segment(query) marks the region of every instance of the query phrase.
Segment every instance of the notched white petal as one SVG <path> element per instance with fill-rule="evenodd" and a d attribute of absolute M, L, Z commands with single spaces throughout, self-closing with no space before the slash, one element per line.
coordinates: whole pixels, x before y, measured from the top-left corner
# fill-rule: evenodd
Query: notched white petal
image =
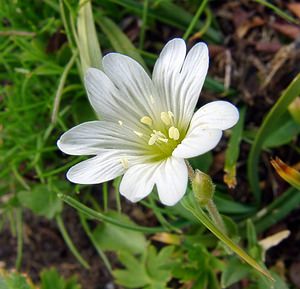
<path fill-rule="evenodd" d="M 146 73 L 144 69 L 138 62 L 127 56 L 117 53 L 110 53 L 103 57 L 103 68 L 105 73 L 111 80 L 120 92 L 122 97 L 128 104 L 132 111 L 137 111 L 140 116 L 148 115 L 153 118 L 153 98 L 156 94 L 151 80 L 147 73 Z"/>
<path fill-rule="evenodd" d="M 198 128 L 200 127 L 204 129 L 218 129 L 225 130 L 230 128 L 235 125 L 238 121 L 239 117 L 239 113 L 237 108 L 229 102 L 225 101 L 214 101 L 203 106 L 195 113 L 192 119 L 191 123 L 191 127 Z"/>
<path fill-rule="evenodd" d="M 108 152 L 81 162 L 70 168 L 67 173 L 67 177 L 71 182 L 81 184 L 96 184 L 105 182 L 113 179 L 123 174 L 124 173 L 124 169 L 120 160 L 121 158 L 118 152 Z"/>
<path fill-rule="evenodd" d="M 208 69 L 209 63 L 209 57 L 208 48 L 205 43 L 200 42 L 193 46 L 187 55 L 185 60 L 183 66 L 182 70 L 180 74 L 180 82 L 178 96 L 181 109 L 181 113 L 180 117 L 182 122 L 190 121 L 195 109 L 198 99 L 206 77 Z"/>
<path fill-rule="evenodd" d="M 136 202 L 142 199 L 148 195 L 153 190 L 154 184 L 154 179 L 156 171 L 159 164 L 157 163 L 150 164 L 138 164 L 133 166 L 127 170 L 122 179 L 119 190 L 121 195 L 122 195 L 132 202 Z"/>
<path fill-rule="evenodd" d="M 90 121 L 79 125 L 74 127 L 68 131 L 63 134 L 57 143 L 59 149 L 65 153 L 72 155 L 96 155 L 100 153 L 104 150 L 111 149 L 124 149 L 132 151 L 136 150 L 137 144 L 135 135 L 128 133 L 128 130 L 119 125 L 119 124 L 106 121 Z"/>
<path fill-rule="evenodd" d="M 196 156 L 201 155 L 211 150 L 216 147 L 220 140 L 222 135 L 222 130 L 203 130 L 200 128 L 196 129 L 189 133 L 189 131 L 187 135 L 179 145 L 175 149 L 172 154 L 174 157 L 183 158 L 191 158 Z"/>
<path fill-rule="evenodd" d="M 178 86 L 180 78 L 180 72 L 182 68 L 186 54 L 186 46 L 185 42 L 181 39 L 176 38 L 168 42 L 163 49 L 160 54 L 156 62 L 153 70 L 152 79 L 155 87 L 160 97 L 159 97 L 161 104 L 161 111 L 166 111 L 171 110 L 174 114 L 176 118 L 180 112 L 180 108 L 178 105 Z"/>
<path fill-rule="evenodd" d="M 171 157 L 164 161 L 163 161 L 156 173 L 156 184 L 159 197 L 160 200 L 164 205 L 171 206 L 175 205 L 182 198 L 186 191 L 188 180 L 188 172 L 187 167 L 184 160 L 173 157 Z"/>

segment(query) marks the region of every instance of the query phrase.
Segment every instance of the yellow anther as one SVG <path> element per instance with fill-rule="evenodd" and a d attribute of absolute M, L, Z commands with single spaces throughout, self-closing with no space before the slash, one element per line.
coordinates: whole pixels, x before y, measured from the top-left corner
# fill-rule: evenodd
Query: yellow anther
<path fill-rule="evenodd" d="M 151 136 L 148 142 L 148 145 L 154 145 L 157 140 L 158 140 L 158 136 L 155 134 L 151 134 Z"/>
<path fill-rule="evenodd" d="M 142 137 L 143 135 L 143 133 L 137 131 L 133 131 L 137 136 Z"/>
<path fill-rule="evenodd" d="M 121 127 L 123 124 L 123 123 L 120 119 L 118 122 Z"/>
<path fill-rule="evenodd" d="M 167 143 L 168 141 L 167 137 L 160 131 L 154 130 L 152 131 L 155 133 L 152 133 L 148 142 L 149 145 L 152 145 L 156 143 L 156 141 L 159 141 Z"/>
<path fill-rule="evenodd" d="M 170 116 L 167 112 L 161 112 L 161 119 L 165 125 L 169 126 L 171 124 L 172 120 Z"/>
<path fill-rule="evenodd" d="M 179 130 L 175 127 L 173 126 L 171 127 L 170 127 L 168 132 L 169 134 L 169 138 L 171 139 L 178 140 L 180 136 Z"/>
<path fill-rule="evenodd" d="M 140 120 L 140 122 L 147 125 L 151 127 L 153 123 L 152 119 L 148 116 L 143 116 Z"/>
<path fill-rule="evenodd" d="M 129 167 L 129 163 L 127 158 L 122 158 L 120 161 L 124 169 L 128 169 Z"/>

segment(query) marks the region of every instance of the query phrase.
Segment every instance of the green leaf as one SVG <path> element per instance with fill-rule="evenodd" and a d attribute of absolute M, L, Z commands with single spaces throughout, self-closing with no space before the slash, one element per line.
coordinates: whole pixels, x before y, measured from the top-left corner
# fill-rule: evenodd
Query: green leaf
<path fill-rule="evenodd" d="M 102 223 L 97 226 L 93 233 L 94 239 L 102 250 L 107 251 L 127 251 L 133 254 L 136 254 L 144 252 L 147 243 L 143 233 L 126 229 L 109 223 Z M 122 215 L 116 212 L 112 211 L 106 214 L 106 215 L 112 218 L 125 224 L 136 225 L 126 215 Z"/>
<path fill-rule="evenodd" d="M 280 196 L 276 198 L 271 204 L 264 208 L 259 212 L 257 214 L 253 219 L 255 226 L 257 232 L 260 233 L 264 231 L 273 225 L 277 223 L 289 214 L 293 209 L 297 208 L 300 204 L 300 191 L 292 187 L 291 187 Z"/>
<path fill-rule="evenodd" d="M 77 25 L 78 35 L 77 44 L 79 51 L 82 71 L 84 75 L 86 71 L 89 67 L 101 68 L 101 60 L 102 56 L 99 43 L 97 37 L 92 10 L 91 1 L 81 0 L 79 2 L 80 7 L 77 20 Z"/>
<path fill-rule="evenodd" d="M 236 164 L 239 156 L 240 148 L 239 150 L 240 143 L 242 139 L 242 136 L 244 125 L 245 116 L 246 110 L 244 106 L 240 111 L 240 116 L 239 120 L 237 124 L 232 130 L 231 136 L 229 141 L 227 151 L 226 149 L 225 162 L 224 169 L 225 173 L 224 178 L 225 183 L 227 184 L 229 188 L 233 188 L 235 187 L 237 183 L 236 178 Z"/>
<path fill-rule="evenodd" d="M 255 212 L 255 207 L 247 205 L 241 204 L 243 203 L 236 202 L 230 199 L 226 196 L 225 195 L 218 192 L 217 192 L 214 198 L 216 204 L 221 213 L 226 214 L 247 214 Z"/>
<path fill-rule="evenodd" d="M 23 206 L 28 208 L 32 210 L 33 212 L 37 214 L 45 217 L 51 219 L 57 214 L 61 212 L 63 207 L 62 202 L 57 196 L 57 192 L 55 192 L 46 185 L 37 185 L 30 191 L 22 191 L 18 193 L 18 197 L 19 201 Z"/>
<path fill-rule="evenodd" d="M 117 283 L 126 287 L 131 288 L 141 288 L 162 289 L 167 288 L 166 286 L 167 282 L 171 279 L 171 270 L 173 265 L 171 256 L 173 252 L 173 247 L 171 246 L 164 247 L 158 254 L 154 246 L 149 246 L 142 256 L 138 259 L 129 253 L 124 251 L 119 254 L 119 259 L 126 269 L 120 270 L 115 270 L 113 273 Z"/>
<path fill-rule="evenodd" d="M 274 279 L 275 280 L 274 284 L 270 283 L 270 281 L 266 278 L 262 276 L 257 276 L 257 288 L 260 289 L 270 289 L 268 288 L 277 289 L 289 289 L 289 287 L 280 276 L 273 271 L 271 271 L 272 276 Z"/>
<path fill-rule="evenodd" d="M 248 250 L 249 250 L 253 247 L 257 246 L 257 236 L 256 232 L 255 227 L 251 219 L 248 219 L 246 223 L 247 238 L 248 244 Z"/>
<path fill-rule="evenodd" d="M 193 19 L 193 15 L 180 6 L 175 4 L 170 1 L 155 1 L 151 0 L 148 10 L 148 18 L 152 19 L 156 19 L 162 22 L 180 29 L 185 30 Z M 142 17 L 143 11 L 143 4 L 137 1 L 133 0 L 112 0 L 112 2 L 116 3 L 126 8 L 136 14 Z M 215 43 L 221 43 L 223 37 L 219 30 L 209 27 L 204 36 L 203 35 L 204 41 L 208 39 Z M 203 21 L 197 21 L 194 29 L 200 30 L 203 25 Z"/>
<path fill-rule="evenodd" d="M 256 200 L 259 205 L 261 198 L 261 191 L 259 185 L 259 181 L 258 168 L 261 150 L 266 140 L 270 135 L 273 132 L 277 130 L 277 122 L 280 117 L 286 112 L 289 105 L 300 93 L 300 74 L 298 74 L 283 93 L 269 112 L 263 121 L 257 133 L 250 151 L 247 166 L 247 170 L 249 182 Z"/>
<path fill-rule="evenodd" d="M 213 153 L 210 152 L 206 153 L 197 157 L 196 157 L 189 159 L 189 163 L 191 164 L 194 169 L 197 169 L 205 173 L 207 173 L 209 169 L 212 164 L 213 160 L 212 154 Z"/>
<path fill-rule="evenodd" d="M 174 247 L 170 246 L 165 247 L 157 254 L 156 250 L 154 246 L 150 246 L 148 252 L 147 259 L 147 263 L 148 273 L 152 280 L 157 280 L 160 282 L 166 283 L 171 277 L 169 267 L 170 269 L 170 265 L 169 260 L 171 260 L 171 257 L 174 250 Z"/>
<path fill-rule="evenodd" d="M 115 51 L 125 54 L 136 60 L 138 62 L 146 69 L 147 69 L 147 67 L 143 59 L 140 55 L 135 47 L 127 36 L 112 20 L 107 17 L 101 15 L 100 14 L 98 19 L 97 17 L 97 22 L 100 26 L 103 31 L 108 38 L 111 43 L 111 44 Z"/>
<path fill-rule="evenodd" d="M 200 207 L 194 199 L 194 197 L 192 194 L 189 196 L 187 196 L 182 199 L 181 204 L 195 216 L 198 220 L 218 238 L 235 253 L 242 259 L 259 272 L 272 280 L 272 278 L 267 270 L 266 270 L 260 265 L 240 247 L 236 244 L 226 235 L 220 230 L 215 225 L 211 220 Z"/>
<path fill-rule="evenodd" d="M 16 273 L 13 273 L 9 275 L 2 275 L 0 271 L 0 289 L 33 289 L 35 288 L 30 285 L 29 285 L 25 277 Z"/>
<path fill-rule="evenodd" d="M 130 230 L 142 232 L 147 233 L 151 233 L 164 232 L 167 230 L 163 227 L 147 227 L 125 223 L 121 222 L 102 213 L 103 212 L 96 211 L 86 206 L 82 203 L 69 196 L 59 193 L 58 198 L 62 200 L 77 210 L 83 213 L 92 219 L 102 221 L 113 224 L 119 227 L 125 228 Z"/>
<path fill-rule="evenodd" d="M 115 270 L 113 271 L 113 275 L 116 281 L 116 283 L 125 286 L 129 288 L 141 288 L 149 284 L 150 280 L 147 274 L 145 269 L 144 264 L 141 264 L 140 260 L 139 260 L 130 254 L 126 252 L 121 252 L 119 255 L 119 259 L 126 268 L 127 269 L 121 270 Z"/>
<path fill-rule="evenodd" d="M 41 276 L 40 274 L 41 280 L 41 289 L 81 289 L 81 286 L 77 283 L 77 279 L 76 277 L 72 277 L 66 280 L 62 277 L 59 274 L 55 268 L 50 268 L 52 269 L 42 271 Z"/>
<path fill-rule="evenodd" d="M 222 288 L 226 288 L 246 277 L 249 275 L 251 268 L 236 258 L 231 258 L 227 264 L 226 265 L 225 269 L 222 274 L 221 279 L 221 284 Z"/>
<path fill-rule="evenodd" d="M 263 147 L 266 148 L 272 148 L 281 146 L 287 144 L 293 140 L 300 132 L 300 126 L 291 116 L 287 114 L 287 116 L 283 117 L 278 120 L 278 124 L 277 129 L 273 131 L 265 141 Z"/>

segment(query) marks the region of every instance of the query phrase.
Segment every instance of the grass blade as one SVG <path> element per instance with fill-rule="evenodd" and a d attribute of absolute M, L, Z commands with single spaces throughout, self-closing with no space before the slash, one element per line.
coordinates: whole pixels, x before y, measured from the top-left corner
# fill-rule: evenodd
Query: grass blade
<path fill-rule="evenodd" d="M 80 0 L 80 4 L 81 6 L 79 10 L 77 21 L 78 43 L 77 43 L 79 50 L 80 57 L 83 74 L 85 74 L 85 71 L 90 67 L 101 68 L 101 62 L 102 56 L 99 43 L 97 37 L 92 10 L 91 1 Z"/>
<path fill-rule="evenodd" d="M 229 188 L 233 188 L 235 187 L 237 182 L 236 179 L 236 165 L 239 155 L 240 150 L 239 149 L 240 143 L 242 139 L 242 136 L 243 130 L 246 110 L 245 107 L 240 110 L 240 116 L 239 120 L 237 124 L 232 130 L 232 134 L 226 151 L 225 161 L 224 172 L 225 170 L 224 181 L 228 186 Z"/>
<path fill-rule="evenodd" d="M 279 118 L 287 109 L 289 104 L 300 94 L 300 74 L 298 74 L 281 96 L 272 108 L 265 118 L 257 133 L 256 137 L 251 148 L 248 160 L 247 167 L 248 179 L 257 203 L 260 204 L 261 194 L 259 183 L 258 166 L 260 153 L 262 149 L 264 143 L 272 131 L 276 129 L 274 125 Z"/>
<path fill-rule="evenodd" d="M 148 18 L 156 19 L 162 22 L 185 31 L 193 19 L 193 15 L 183 9 L 179 6 L 171 2 L 167 1 L 161 1 L 158 3 L 153 2 L 155 1 L 151 1 L 148 10 Z M 110 2 L 113 2 L 126 8 L 136 14 L 142 17 L 143 11 L 143 4 L 133 0 L 110 0 Z M 204 40 L 210 41 L 214 43 L 221 43 L 223 38 L 220 32 L 211 27 L 210 26 L 203 37 Z M 194 29 L 199 30 L 204 26 L 202 21 L 197 21 Z"/>
<path fill-rule="evenodd" d="M 264 0 L 252 0 L 262 5 L 271 9 L 276 14 L 282 18 L 287 21 L 295 24 L 299 24 L 300 23 L 291 16 L 285 12 L 281 10 L 281 9 L 269 2 Z"/>
<path fill-rule="evenodd" d="M 59 107 L 63 91 L 68 74 L 72 67 L 75 61 L 77 56 L 77 52 L 75 52 L 67 64 L 63 72 L 59 81 L 58 89 L 57 89 L 54 101 L 52 113 L 51 117 L 51 121 L 54 125 L 56 122 L 59 110 Z"/>
<path fill-rule="evenodd" d="M 64 225 L 64 223 L 60 214 L 56 216 L 56 222 L 64 240 L 70 250 L 74 256 L 78 261 L 85 269 L 89 269 L 90 267 L 86 260 L 84 260 L 75 246 Z"/>
<path fill-rule="evenodd" d="M 119 52 L 127 55 L 139 62 L 146 69 L 146 65 L 143 59 L 140 55 L 135 47 L 132 43 L 127 36 L 112 20 L 107 17 L 98 14 L 97 21 L 96 20 L 97 23 L 108 38 L 111 43 L 111 44 L 115 51 Z"/>
<path fill-rule="evenodd" d="M 110 223 L 126 229 L 148 233 L 165 232 L 166 230 L 165 228 L 161 227 L 154 227 L 150 228 L 136 225 L 136 226 L 123 223 L 120 223 L 120 221 L 112 218 L 100 212 L 98 212 L 88 207 L 71 197 L 66 195 L 60 194 L 58 194 L 58 197 L 71 206 L 80 212 L 93 219 L 101 221 Z"/>
<path fill-rule="evenodd" d="M 273 225 L 277 223 L 289 214 L 293 210 L 299 206 L 300 202 L 300 191 L 294 188 L 291 188 L 284 193 L 284 194 L 277 198 L 267 207 L 258 212 L 256 216 L 253 220 L 257 232 L 260 233 L 266 230 Z"/>

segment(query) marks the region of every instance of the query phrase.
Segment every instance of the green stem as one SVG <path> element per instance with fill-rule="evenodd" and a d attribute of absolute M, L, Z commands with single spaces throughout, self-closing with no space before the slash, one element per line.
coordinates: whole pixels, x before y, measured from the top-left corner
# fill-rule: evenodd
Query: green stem
<path fill-rule="evenodd" d="M 54 101 L 52 113 L 51 118 L 51 122 L 55 124 L 57 119 L 58 113 L 62 95 L 63 93 L 63 88 L 64 88 L 67 77 L 76 59 L 78 54 L 76 50 L 73 50 L 73 54 L 66 66 L 63 72 L 59 82 L 58 89 L 57 89 Z"/>
<path fill-rule="evenodd" d="M 173 226 L 169 223 L 161 212 L 155 204 L 155 202 L 151 194 L 149 197 L 150 205 L 148 205 L 153 211 L 156 217 L 160 223 L 166 230 L 167 231 L 174 231 L 178 233 L 182 233 L 183 232 L 179 229 Z M 145 203 L 146 202 L 143 202 L 143 206 Z"/>
<path fill-rule="evenodd" d="M 121 200 L 120 196 L 119 187 L 121 180 L 121 178 L 119 177 L 114 180 L 113 184 L 115 191 L 116 204 L 118 213 L 121 213 Z"/>
<path fill-rule="evenodd" d="M 16 211 L 16 218 L 17 244 L 17 250 L 16 267 L 17 271 L 21 271 L 20 270 L 22 262 L 23 250 L 23 223 L 22 210 L 21 208 L 17 208 Z"/>
<path fill-rule="evenodd" d="M 288 21 L 295 24 L 299 24 L 299 21 L 296 20 L 291 16 L 280 9 L 275 5 L 269 2 L 271 1 L 259 0 L 253 0 L 253 1 L 265 6 L 273 10 L 277 15 L 281 17 L 287 21 Z"/>
<path fill-rule="evenodd" d="M 250 265 L 264 275 L 270 279 L 273 280 L 273 279 L 269 272 L 263 268 L 250 256 L 241 248 L 237 245 L 226 235 L 217 227 L 215 225 L 205 213 L 197 203 L 193 195 L 191 200 L 187 195 L 181 202 L 184 208 L 185 208 L 189 211 L 209 230 L 226 245 L 241 258 Z"/>
<path fill-rule="evenodd" d="M 108 184 L 106 181 L 105 184 L 104 182 L 102 186 L 103 194 L 103 204 L 104 212 L 107 212 L 108 208 Z"/>
<path fill-rule="evenodd" d="M 61 234 L 65 242 L 74 256 L 78 261 L 85 269 L 89 269 L 90 267 L 89 265 L 80 254 L 72 241 L 64 225 L 62 218 L 60 214 L 59 213 L 56 217 L 56 221 Z"/>
<path fill-rule="evenodd" d="M 77 210 L 81 212 L 91 218 L 99 221 L 104 222 L 110 223 L 123 228 L 135 231 L 138 231 L 146 233 L 151 233 L 164 232 L 169 231 L 162 227 L 154 227 L 150 228 L 141 226 L 130 225 L 125 223 L 120 222 L 120 221 L 107 216 L 88 207 L 71 197 L 66 195 L 60 194 L 56 195 L 65 202 Z"/>
<path fill-rule="evenodd" d="M 112 274 L 112 268 L 110 263 L 108 259 L 98 244 L 93 235 L 91 231 L 87 222 L 86 218 L 82 212 L 79 212 L 79 216 L 80 218 L 81 224 L 87 235 L 91 241 L 96 250 L 106 267 L 110 274 Z"/>
<path fill-rule="evenodd" d="M 145 35 L 147 19 L 147 15 L 149 2 L 148 0 L 144 0 L 143 10 L 142 19 L 142 24 L 140 33 L 139 44 L 139 49 L 142 50 L 143 50 Z"/>
<path fill-rule="evenodd" d="M 212 220 L 215 224 L 222 232 L 226 234 L 226 228 L 222 218 L 215 204 L 211 198 L 207 203 L 206 208 Z"/>
<path fill-rule="evenodd" d="M 190 24 L 187 29 L 183 36 L 183 39 L 186 40 L 188 40 L 187 39 L 196 25 L 201 15 L 207 4 L 208 0 L 203 0 L 198 9 L 195 15 L 190 23 Z"/>
<path fill-rule="evenodd" d="M 205 10 L 206 18 L 204 25 L 202 27 L 194 36 L 199 36 L 199 38 L 203 36 L 206 33 L 210 26 L 212 21 L 212 11 L 211 13 L 210 9 L 206 8 Z"/>

